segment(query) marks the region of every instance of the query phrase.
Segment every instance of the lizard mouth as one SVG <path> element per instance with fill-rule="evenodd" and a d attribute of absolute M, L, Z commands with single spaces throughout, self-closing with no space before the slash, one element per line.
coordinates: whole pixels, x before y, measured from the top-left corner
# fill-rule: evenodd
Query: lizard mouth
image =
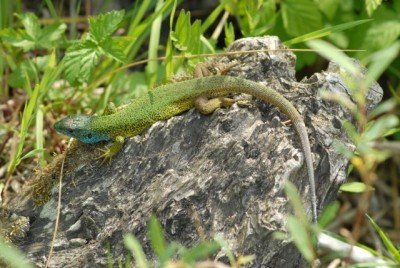
<path fill-rule="evenodd" d="M 101 132 L 97 132 L 91 129 L 91 121 L 94 116 L 88 115 L 76 115 L 74 116 L 68 116 L 62 119 L 54 124 L 54 129 L 58 132 L 67 136 L 75 138 L 84 143 L 98 143 L 96 142 L 111 140 L 107 134 Z"/>

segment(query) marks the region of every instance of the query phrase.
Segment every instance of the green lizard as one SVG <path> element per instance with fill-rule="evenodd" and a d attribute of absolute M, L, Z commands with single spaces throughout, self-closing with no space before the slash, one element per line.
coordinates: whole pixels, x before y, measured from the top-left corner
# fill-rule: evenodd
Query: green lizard
<path fill-rule="evenodd" d="M 79 115 L 69 116 L 57 122 L 54 127 L 59 132 L 75 138 L 84 143 L 96 143 L 102 141 L 114 141 L 111 147 L 105 151 L 103 156 L 111 157 L 121 149 L 125 138 L 139 134 L 156 122 L 168 119 L 176 115 L 195 107 L 203 113 L 210 113 L 219 107 L 231 104 L 229 99 L 222 97 L 232 93 L 244 93 L 252 95 L 279 108 L 292 122 L 299 135 L 305 158 L 310 185 L 313 222 L 317 221 L 317 208 L 313 166 L 310 145 L 306 128 L 302 117 L 291 103 L 279 93 L 256 82 L 240 78 L 228 76 L 207 76 L 161 86 L 152 90 L 147 94 L 141 95 L 124 108 L 117 111 L 113 108 L 106 114 L 101 116 L 87 115 Z"/>

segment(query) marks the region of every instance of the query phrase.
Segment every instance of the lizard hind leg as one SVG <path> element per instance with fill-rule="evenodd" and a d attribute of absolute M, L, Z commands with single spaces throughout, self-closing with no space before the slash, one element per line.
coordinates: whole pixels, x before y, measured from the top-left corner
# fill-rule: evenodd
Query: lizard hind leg
<path fill-rule="evenodd" d="M 235 102 L 232 98 L 222 97 L 217 98 L 209 99 L 205 97 L 200 97 L 196 99 L 194 103 L 196 108 L 200 113 L 205 114 L 210 114 L 214 112 L 217 109 L 221 107 L 229 107 L 235 103 Z"/>
<path fill-rule="evenodd" d="M 233 67 L 239 64 L 236 62 L 223 63 L 217 62 L 201 62 L 203 63 L 199 63 L 195 66 L 194 73 L 194 77 L 196 78 L 208 76 L 220 75 L 224 75 Z"/>
<path fill-rule="evenodd" d="M 232 106 L 235 102 L 235 100 L 231 98 L 225 97 L 220 97 L 209 99 L 205 97 L 200 97 L 195 100 L 195 106 L 198 111 L 203 114 L 210 114 L 219 108 L 224 107 L 228 107 Z M 229 65 L 224 65 L 222 71 L 220 67 L 219 69 L 218 63 L 212 62 L 204 62 L 196 65 L 194 72 L 194 77 L 202 77 L 216 75 L 220 75 L 224 73 L 238 63 L 232 63 Z"/>

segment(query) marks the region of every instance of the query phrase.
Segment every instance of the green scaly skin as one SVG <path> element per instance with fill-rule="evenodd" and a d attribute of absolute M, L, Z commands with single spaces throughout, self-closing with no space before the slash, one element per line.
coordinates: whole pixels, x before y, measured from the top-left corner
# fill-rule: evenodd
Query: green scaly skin
<path fill-rule="evenodd" d="M 302 117 L 291 103 L 279 93 L 272 89 L 255 82 L 240 78 L 227 76 L 208 76 L 161 86 L 151 90 L 148 94 L 144 94 L 137 98 L 123 109 L 109 115 L 97 116 L 78 115 L 66 117 L 55 124 L 55 129 L 59 132 L 75 138 L 86 143 L 93 143 L 110 140 L 114 141 L 114 143 L 104 156 L 110 157 L 116 153 L 121 149 L 125 137 L 130 137 L 141 133 L 155 122 L 165 120 L 190 109 L 195 107 L 195 101 L 200 97 L 214 98 L 225 96 L 231 93 L 244 93 L 252 95 L 262 100 L 275 106 L 291 120 L 299 136 L 304 154 L 309 179 L 311 195 L 313 221 L 316 222 L 317 218 L 317 206 L 315 188 L 313 165 L 309 140 L 306 128 Z"/>

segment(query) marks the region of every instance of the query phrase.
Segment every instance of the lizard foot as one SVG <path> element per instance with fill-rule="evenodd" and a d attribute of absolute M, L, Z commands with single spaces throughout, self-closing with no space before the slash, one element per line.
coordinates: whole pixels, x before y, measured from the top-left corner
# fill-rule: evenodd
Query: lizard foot
<path fill-rule="evenodd" d="M 195 67 L 194 72 L 194 76 L 195 78 L 202 77 L 218 75 L 225 75 L 230 69 L 239 64 L 236 62 L 225 63 L 211 62 L 201 62 L 203 63 L 198 63 Z"/>
<path fill-rule="evenodd" d="M 100 151 L 100 154 L 98 158 L 96 159 L 100 159 L 102 160 L 102 164 L 107 160 L 108 160 L 110 164 L 112 157 L 114 157 L 121 149 L 124 143 L 124 137 L 120 136 L 117 136 L 114 140 L 113 144 L 109 147 L 105 149 L 100 149 L 99 147 L 98 151 Z"/>

